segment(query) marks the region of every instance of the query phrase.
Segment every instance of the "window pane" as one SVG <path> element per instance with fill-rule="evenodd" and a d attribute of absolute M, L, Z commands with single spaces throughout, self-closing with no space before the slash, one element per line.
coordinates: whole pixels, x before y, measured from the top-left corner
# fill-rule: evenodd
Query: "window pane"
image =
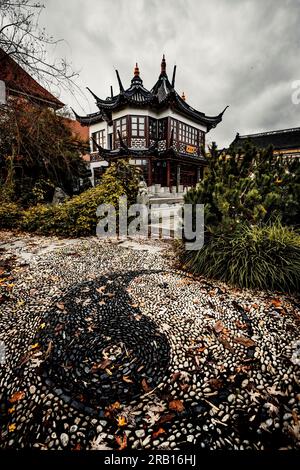
<path fill-rule="evenodd" d="M 132 123 L 137 123 L 137 117 L 133 116 L 131 117 Z"/>
<path fill-rule="evenodd" d="M 135 136 L 133 137 L 137 136 L 137 129 L 132 129 L 132 136 Z"/>

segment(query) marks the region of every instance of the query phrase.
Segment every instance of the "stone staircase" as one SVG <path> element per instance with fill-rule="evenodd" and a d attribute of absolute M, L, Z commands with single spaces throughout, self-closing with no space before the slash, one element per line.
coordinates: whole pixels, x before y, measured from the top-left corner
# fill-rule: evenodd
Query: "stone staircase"
<path fill-rule="evenodd" d="M 149 191 L 149 217 L 151 233 L 151 237 L 156 238 L 161 238 L 170 239 L 176 237 L 176 232 L 181 225 L 181 211 L 184 201 L 184 195 L 185 193 L 181 187 L 182 191 L 180 192 L 175 191 L 176 188 L 172 191 L 168 188 L 157 187 L 161 185 L 155 185 L 156 191 Z"/>

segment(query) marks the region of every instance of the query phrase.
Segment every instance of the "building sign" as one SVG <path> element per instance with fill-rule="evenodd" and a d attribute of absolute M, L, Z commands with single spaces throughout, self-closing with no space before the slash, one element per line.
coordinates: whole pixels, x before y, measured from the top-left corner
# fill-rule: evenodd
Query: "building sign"
<path fill-rule="evenodd" d="M 195 153 L 196 149 L 196 148 L 195 146 L 187 145 L 186 148 L 186 152 L 189 153 Z"/>
<path fill-rule="evenodd" d="M 0 105 L 5 105 L 6 103 L 6 91 L 5 82 L 1 80 L 0 81 Z"/>

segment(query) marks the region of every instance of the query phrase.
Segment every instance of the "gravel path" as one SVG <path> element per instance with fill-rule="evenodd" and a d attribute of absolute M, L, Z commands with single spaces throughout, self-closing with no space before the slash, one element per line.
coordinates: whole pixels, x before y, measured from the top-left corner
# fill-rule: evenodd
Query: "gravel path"
<path fill-rule="evenodd" d="M 230 288 L 224 284 L 191 277 L 176 269 L 169 244 L 157 241 L 153 244 L 130 242 L 125 244 L 101 242 L 95 238 L 72 240 L 26 236 L 16 236 L 4 231 L 0 236 L 0 448 L 83 449 L 180 449 L 188 446 L 209 449 L 287 449 L 300 448 L 300 312 L 296 299 L 291 297 Z"/>

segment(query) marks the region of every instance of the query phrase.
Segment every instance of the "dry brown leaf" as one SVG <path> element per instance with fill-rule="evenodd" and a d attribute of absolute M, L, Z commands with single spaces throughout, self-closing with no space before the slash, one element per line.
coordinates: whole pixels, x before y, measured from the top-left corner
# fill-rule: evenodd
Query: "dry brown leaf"
<path fill-rule="evenodd" d="M 200 302 L 200 300 L 196 298 L 193 300 L 194 305 L 195 304 L 199 304 Z"/>
<path fill-rule="evenodd" d="M 125 417 L 121 415 L 122 416 L 118 416 L 117 419 L 117 423 L 118 427 L 123 427 L 127 425 L 127 422 Z"/>
<path fill-rule="evenodd" d="M 9 400 L 12 404 L 13 403 L 17 402 L 21 400 L 25 397 L 25 392 L 23 391 L 17 391 L 19 392 L 15 392 L 10 398 Z"/>
<path fill-rule="evenodd" d="M 175 418 L 175 414 L 173 413 L 168 413 L 162 416 L 161 417 L 157 423 L 158 424 L 163 424 L 171 421 Z"/>
<path fill-rule="evenodd" d="M 80 451 L 81 450 L 81 446 L 80 443 L 76 443 L 75 446 L 70 450 L 75 451 Z"/>
<path fill-rule="evenodd" d="M 180 387 L 180 388 L 183 392 L 187 392 L 190 387 L 190 385 L 188 384 L 182 384 L 181 382 Z"/>
<path fill-rule="evenodd" d="M 97 292 L 102 294 L 105 290 L 106 288 L 106 286 L 102 286 L 96 289 Z"/>
<path fill-rule="evenodd" d="M 91 372 L 94 373 L 98 371 L 99 369 L 104 370 L 110 365 L 112 361 L 109 359 L 105 359 L 99 363 L 94 363 L 91 368 Z"/>
<path fill-rule="evenodd" d="M 147 381 L 144 377 L 141 382 L 141 385 L 144 391 L 145 392 L 147 393 L 151 391 L 152 389 L 147 382 Z"/>
<path fill-rule="evenodd" d="M 178 400 L 173 400 L 169 402 L 169 409 L 177 412 L 180 413 L 185 409 L 184 405 L 182 401 L 177 399 Z"/>
<path fill-rule="evenodd" d="M 133 380 L 131 380 L 129 376 L 123 376 L 122 378 L 124 382 L 129 383 L 134 383 Z"/>
<path fill-rule="evenodd" d="M 153 432 L 152 437 L 154 441 L 158 436 L 159 436 L 166 433 L 166 432 L 162 427 L 160 428 L 155 432 Z"/>
<path fill-rule="evenodd" d="M 213 327 L 215 332 L 217 333 L 221 333 L 224 329 L 224 326 L 221 320 L 218 320 Z"/>
<path fill-rule="evenodd" d="M 107 407 L 106 406 L 105 412 L 105 416 L 108 417 L 112 416 L 120 407 L 121 406 L 119 402 L 117 401 L 115 402 Z"/>
<path fill-rule="evenodd" d="M 224 347 L 230 351 L 233 352 L 234 350 L 227 339 L 226 339 L 225 335 L 220 334 L 219 336 L 218 334 L 218 338 L 221 344 L 223 344 Z"/>
<path fill-rule="evenodd" d="M 273 299 L 272 298 L 271 303 L 275 308 L 278 308 L 282 306 L 282 303 L 280 299 Z"/>
<path fill-rule="evenodd" d="M 255 346 L 256 344 L 252 339 L 244 336 L 241 336 L 233 338 L 233 341 L 242 345 L 249 348 Z"/>
<path fill-rule="evenodd" d="M 223 384 L 223 380 L 221 379 L 215 378 L 213 378 L 209 380 L 210 387 L 214 390 L 218 390 L 222 388 Z"/>
<path fill-rule="evenodd" d="M 63 311 L 65 308 L 65 306 L 63 302 L 58 302 L 56 305 L 58 308 L 59 309 Z"/>
<path fill-rule="evenodd" d="M 244 330 L 248 328 L 247 324 L 246 323 L 242 323 L 242 322 L 238 320 L 235 322 L 236 326 L 240 329 L 243 329 Z"/>
<path fill-rule="evenodd" d="M 119 449 L 117 450 L 121 451 L 127 448 L 127 437 L 125 433 L 123 437 L 121 436 L 116 436 L 116 438 L 115 438 L 118 445 L 119 445 Z"/>

